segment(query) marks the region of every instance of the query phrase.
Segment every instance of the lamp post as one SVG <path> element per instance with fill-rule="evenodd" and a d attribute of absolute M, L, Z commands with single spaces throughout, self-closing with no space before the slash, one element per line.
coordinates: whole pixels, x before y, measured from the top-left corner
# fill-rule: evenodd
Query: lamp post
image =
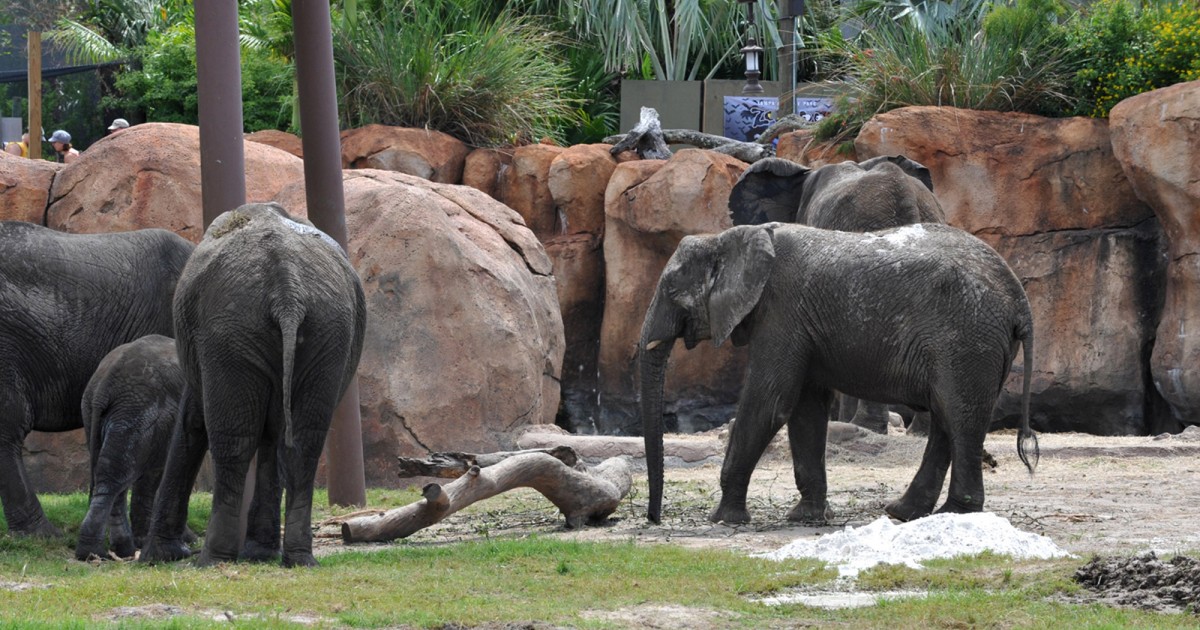
<path fill-rule="evenodd" d="M 745 74 L 747 81 L 742 90 L 742 94 L 762 94 L 764 90 L 759 81 L 762 72 L 761 65 L 763 48 L 758 46 L 755 36 L 755 18 L 754 7 L 756 0 L 737 0 L 741 3 L 746 4 L 747 12 L 747 44 L 740 49 L 745 61 Z"/>

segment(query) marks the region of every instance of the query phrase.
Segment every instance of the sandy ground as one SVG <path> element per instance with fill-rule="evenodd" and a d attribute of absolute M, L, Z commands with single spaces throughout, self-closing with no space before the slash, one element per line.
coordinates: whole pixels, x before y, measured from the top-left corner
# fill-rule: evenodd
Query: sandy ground
<path fill-rule="evenodd" d="M 777 438 L 755 472 L 751 490 L 752 523 L 737 527 L 707 522 L 707 513 L 717 504 L 720 463 L 716 458 L 702 465 L 667 467 L 663 523 L 655 526 L 644 519 L 646 503 L 644 463 L 634 458 L 634 489 L 607 525 L 570 531 L 549 503 L 533 490 L 517 490 L 478 504 L 410 537 L 411 543 L 428 544 L 532 533 L 581 540 L 630 540 L 670 543 L 693 547 L 719 547 L 752 552 L 775 550 L 793 540 L 835 531 L 846 525 L 861 526 L 883 515 L 883 505 L 902 494 L 918 465 L 926 440 L 918 436 L 860 434 L 840 442 L 830 442 L 827 455 L 829 497 L 835 520 L 827 527 L 805 527 L 787 523 L 784 516 L 797 499 L 785 437 Z M 1128 554 L 1151 550 L 1164 554 L 1200 551 L 1200 429 L 1195 428 L 1181 435 L 1157 437 L 1100 437 L 1081 434 L 1045 434 L 1040 436 L 1041 459 L 1032 477 L 1016 456 L 1016 431 L 992 433 L 985 445 L 998 464 L 985 473 L 986 507 L 1021 529 L 1049 536 L 1061 547 L 1076 554 Z M 341 545 L 336 524 L 329 524 L 318 533 L 325 553 L 336 552 Z M 720 432 L 690 436 L 670 436 L 721 452 Z"/>

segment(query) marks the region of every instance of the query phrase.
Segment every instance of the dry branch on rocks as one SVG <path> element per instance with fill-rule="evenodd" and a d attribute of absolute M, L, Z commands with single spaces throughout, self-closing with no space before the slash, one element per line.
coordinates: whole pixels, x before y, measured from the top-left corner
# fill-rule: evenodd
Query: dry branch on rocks
<path fill-rule="evenodd" d="M 633 149 L 641 159 L 668 159 L 671 155 L 668 144 L 686 144 L 697 148 L 714 150 L 749 163 L 774 155 L 773 140 L 783 133 L 809 127 L 808 123 L 800 116 L 787 115 L 769 127 L 752 143 L 687 129 L 662 129 L 657 110 L 642 106 L 639 123 L 626 134 L 607 137 L 603 141 L 614 145 L 609 151 L 614 155 Z"/>
<path fill-rule="evenodd" d="M 342 524 L 343 543 L 384 542 L 409 536 L 474 503 L 522 486 L 532 488 L 545 496 L 565 515 L 568 529 L 601 522 L 615 511 L 633 483 L 630 468 L 626 458 L 609 458 L 591 469 L 581 464 L 572 448 L 561 446 L 556 448 L 488 454 L 436 453 L 426 460 L 400 458 L 401 477 L 426 476 L 457 479 L 443 486 L 434 482 L 423 487 L 423 500 L 380 514 L 353 518 Z"/>

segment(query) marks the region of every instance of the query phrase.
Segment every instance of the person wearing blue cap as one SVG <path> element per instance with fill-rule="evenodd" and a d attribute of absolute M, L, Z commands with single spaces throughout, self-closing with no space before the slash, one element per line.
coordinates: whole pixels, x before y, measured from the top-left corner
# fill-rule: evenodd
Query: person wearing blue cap
<path fill-rule="evenodd" d="M 71 137 L 69 133 L 64 130 L 55 130 L 48 140 L 54 148 L 56 153 L 56 161 L 66 164 L 72 163 L 79 157 L 80 153 L 71 146 Z"/>

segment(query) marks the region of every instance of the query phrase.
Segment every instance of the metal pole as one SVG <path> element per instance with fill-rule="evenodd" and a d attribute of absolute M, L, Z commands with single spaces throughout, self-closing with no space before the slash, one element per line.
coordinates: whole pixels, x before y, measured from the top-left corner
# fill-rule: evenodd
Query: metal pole
<path fill-rule="evenodd" d="M 331 21 L 328 0 L 292 0 L 296 74 L 299 91 L 299 102 L 308 216 L 315 226 L 328 234 L 348 250 L 337 103 L 334 78 Z M 331 505 L 362 506 L 366 503 L 361 421 L 358 396 L 357 379 L 353 379 L 336 411 L 326 442 L 328 496 Z"/>
<path fill-rule="evenodd" d="M 195 0 L 195 19 L 203 224 L 206 229 L 221 213 L 243 205 L 246 198 L 238 9 L 237 0 Z M 244 488 L 240 518 L 238 549 L 243 545 L 250 507 L 256 483 L 257 457 L 250 462 Z"/>
<path fill-rule="evenodd" d="M 195 17 L 202 198 L 204 224 L 206 228 L 220 214 L 244 204 L 246 198 L 238 11 L 237 0 L 196 0 Z"/>

